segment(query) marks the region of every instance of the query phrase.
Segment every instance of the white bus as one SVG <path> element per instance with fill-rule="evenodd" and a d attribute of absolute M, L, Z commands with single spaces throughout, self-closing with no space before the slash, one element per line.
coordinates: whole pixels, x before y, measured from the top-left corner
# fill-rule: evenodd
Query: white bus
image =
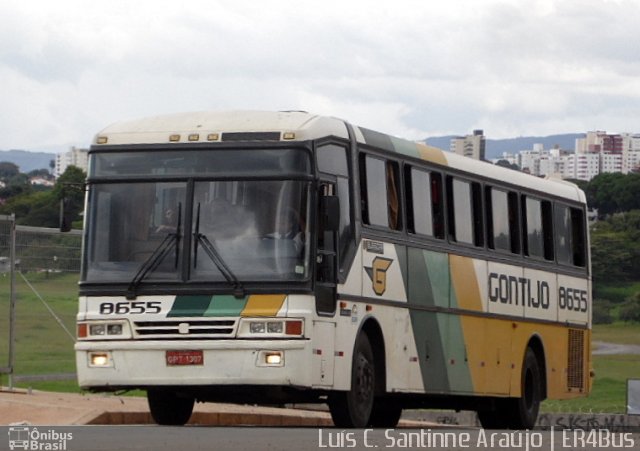
<path fill-rule="evenodd" d="M 114 124 L 100 132 L 91 146 L 76 350 L 79 385 L 91 391 L 146 390 L 152 415 L 158 424 L 183 424 L 189 420 L 195 400 L 260 403 L 315 402 L 328 404 L 336 427 L 395 427 L 403 409 L 432 407 L 476 410 L 483 425 L 492 428 L 532 428 L 542 400 L 585 396 L 590 390 L 591 283 L 585 197 L 576 186 L 562 181 L 545 180 L 362 128 L 338 119 L 297 112 L 219 112 L 164 116 Z"/>

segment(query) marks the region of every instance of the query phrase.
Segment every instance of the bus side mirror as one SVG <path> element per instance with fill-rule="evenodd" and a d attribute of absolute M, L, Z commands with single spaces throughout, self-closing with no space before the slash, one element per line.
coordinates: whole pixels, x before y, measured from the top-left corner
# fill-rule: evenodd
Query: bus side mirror
<path fill-rule="evenodd" d="M 61 199 L 60 204 L 60 218 L 59 227 L 61 232 L 69 232 L 72 228 L 72 222 L 73 218 L 70 209 L 70 199 L 65 197 L 66 198 Z"/>
<path fill-rule="evenodd" d="M 340 225 L 340 209 L 339 198 L 336 196 L 323 196 L 320 200 L 320 218 L 322 227 L 326 231 L 338 232 Z"/>

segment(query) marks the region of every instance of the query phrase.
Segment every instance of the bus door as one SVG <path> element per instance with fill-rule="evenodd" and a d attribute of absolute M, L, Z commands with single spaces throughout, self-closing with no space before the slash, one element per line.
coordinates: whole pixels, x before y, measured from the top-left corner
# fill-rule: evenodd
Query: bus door
<path fill-rule="evenodd" d="M 314 386 L 328 386 L 333 384 L 335 349 L 335 334 L 336 326 L 335 317 L 337 301 L 338 240 L 337 236 L 340 220 L 340 209 L 338 197 L 334 195 L 335 184 L 327 182 L 322 182 L 318 194 L 318 224 L 315 284 L 316 312 L 322 318 L 314 321 L 313 327 L 312 350 L 313 354 L 312 367 L 312 382 Z"/>
<path fill-rule="evenodd" d="M 319 190 L 318 205 L 317 249 L 315 283 L 316 307 L 317 313 L 322 316 L 334 316 L 336 311 L 337 289 L 338 250 L 337 233 L 339 226 L 340 207 L 338 197 L 333 194 L 335 186 L 330 183 L 322 183 Z"/>

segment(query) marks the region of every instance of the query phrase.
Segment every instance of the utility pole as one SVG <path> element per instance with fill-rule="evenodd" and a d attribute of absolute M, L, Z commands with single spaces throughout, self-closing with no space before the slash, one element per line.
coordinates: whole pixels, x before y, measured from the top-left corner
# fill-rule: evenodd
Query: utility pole
<path fill-rule="evenodd" d="M 11 214 L 10 219 L 10 301 L 10 305 L 9 358 L 9 371 L 8 380 L 9 390 L 13 391 L 13 377 L 15 358 L 15 340 L 16 294 L 16 278 L 15 274 L 16 258 L 16 233 L 15 214 Z"/>

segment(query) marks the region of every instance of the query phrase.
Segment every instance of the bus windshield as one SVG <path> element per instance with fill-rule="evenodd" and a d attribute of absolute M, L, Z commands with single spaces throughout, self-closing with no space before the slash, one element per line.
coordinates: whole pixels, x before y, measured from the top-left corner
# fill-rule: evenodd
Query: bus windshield
<path fill-rule="evenodd" d="M 158 282 L 175 283 L 187 281 L 220 283 L 303 279 L 307 277 L 309 262 L 309 182 L 286 180 L 235 180 L 231 181 L 152 182 L 95 183 L 91 185 L 89 194 L 87 250 L 83 280 L 87 282 L 112 283 L 131 283 Z M 190 241 L 188 248 L 184 244 Z"/>

